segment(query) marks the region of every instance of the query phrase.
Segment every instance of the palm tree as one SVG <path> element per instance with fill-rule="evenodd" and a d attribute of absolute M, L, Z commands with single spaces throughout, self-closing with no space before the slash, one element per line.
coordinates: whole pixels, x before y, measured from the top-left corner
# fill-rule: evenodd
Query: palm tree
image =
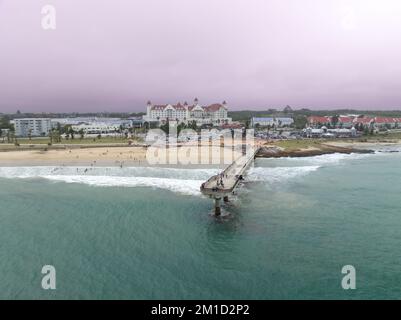
<path fill-rule="evenodd" d="M 70 126 L 69 133 L 71 136 L 72 141 L 74 138 L 75 132 L 73 128 L 71 127 Z"/>
<path fill-rule="evenodd" d="M 50 140 L 49 145 L 52 145 L 53 144 L 54 130 L 56 129 L 52 128 L 49 133 L 49 136 Z"/>
<path fill-rule="evenodd" d="M 339 117 L 338 115 L 334 115 L 331 119 L 331 124 L 332 122 L 333 127 L 337 127 L 336 126 L 339 121 Z"/>

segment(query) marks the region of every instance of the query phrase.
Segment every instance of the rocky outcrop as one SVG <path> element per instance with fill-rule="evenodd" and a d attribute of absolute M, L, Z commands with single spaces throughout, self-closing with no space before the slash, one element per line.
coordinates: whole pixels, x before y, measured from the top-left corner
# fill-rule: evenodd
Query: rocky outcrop
<path fill-rule="evenodd" d="M 316 147 L 303 149 L 298 149 L 288 150 L 278 147 L 261 147 L 256 157 L 265 158 L 270 158 L 293 157 L 306 157 L 338 153 L 346 154 L 359 153 L 374 153 L 374 150 L 359 149 L 353 148 L 324 145 L 323 144 Z"/>

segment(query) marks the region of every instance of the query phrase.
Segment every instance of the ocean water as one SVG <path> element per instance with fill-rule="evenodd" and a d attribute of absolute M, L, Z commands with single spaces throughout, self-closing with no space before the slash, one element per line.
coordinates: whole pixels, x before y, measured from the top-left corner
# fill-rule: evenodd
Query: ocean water
<path fill-rule="evenodd" d="M 374 155 L 329 155 L 298 159 L 258 159 L 229 204 L 223 207 L 224 217 L 216 218 L 212 215 L 212 201 L 199 193 L 199 185 L 218 169 L 114 168 L 96 168 L 86 172 L 80 167 L 52 167 L 0 168 L 0 299 L 362 299 L 388 299 L 401 297 L 401 154 L 388 147 Z M 45 291 L 41 287 L 43 265 L 52 265 L 56 268 L 57 289 Z M 356 270 L 356 290 L 344 290 L 341 286 L 343 265 L 353 265 Z"/>

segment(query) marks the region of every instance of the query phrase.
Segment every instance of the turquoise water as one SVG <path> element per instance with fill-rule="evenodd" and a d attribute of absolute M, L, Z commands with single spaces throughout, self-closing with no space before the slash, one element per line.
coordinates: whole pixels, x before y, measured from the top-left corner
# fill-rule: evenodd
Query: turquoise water
<path fill-rule="evenodd" d="M 371 155 L 333 155 L 299 159 L 257 159 L 247 178 L 229 205 L 223 208 L 225 217 L 217 219 L 211 215 L 212 202 L 199 194 L 199 183 L 215 173 L 217 169 L 97 168 L 84 175 L 83 168 L 0 168 L 0 299 L 282 299 L 375 299 L 400 298 L 401 292 L 401 154 L 384 152 Z M 51 292 L 41 289 L 41 267 L 48 264 L 54 265 L 57 271 L 57 289 Z M 341 287 L 341 267 L 352 264 L 357 271 L 357 289 L 345 291 Z"/>

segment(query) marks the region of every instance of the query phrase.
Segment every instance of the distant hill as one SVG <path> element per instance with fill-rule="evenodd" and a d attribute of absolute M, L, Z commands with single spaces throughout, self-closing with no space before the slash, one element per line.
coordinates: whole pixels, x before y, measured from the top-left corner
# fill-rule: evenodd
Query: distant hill
<path fill-rule="evenodd" d="M 290 116 L 294 117 L 315 115 L 318 116 L 332 116 L 346 114 L 356 114 L 372 116 L 393 117 L 401 117 L 401 110 L 361 110 L 349 109 L 327 110 L 315 110 L 305 109 L 293 110 L 289 113 L 287 108 L 286 112 L 273 109 L 267 109 L 269 110 L 261 111 L 250 110 L 248 111 L 229 111 L 227 115 L 235 121 L 244 121 L 248 120 L 252 117 L 280 117 L 278 116 L 286 117 Z"/>
<path fill-rule="evenodd" d="M 138 117 L 146 114 L 143 112 L 136 113 L 116 112 L 93 112 L 79 113 L 75 112 L 71 113 L 28 113 L 18 112 L 20 113 L 8 114 L 4 114 L 0 115 L 0 116 L 6 117 L 10 119 L 27 118 L 60 118 L 83 117 L 96 117 L 117 118 L 121 118 Z"/>

